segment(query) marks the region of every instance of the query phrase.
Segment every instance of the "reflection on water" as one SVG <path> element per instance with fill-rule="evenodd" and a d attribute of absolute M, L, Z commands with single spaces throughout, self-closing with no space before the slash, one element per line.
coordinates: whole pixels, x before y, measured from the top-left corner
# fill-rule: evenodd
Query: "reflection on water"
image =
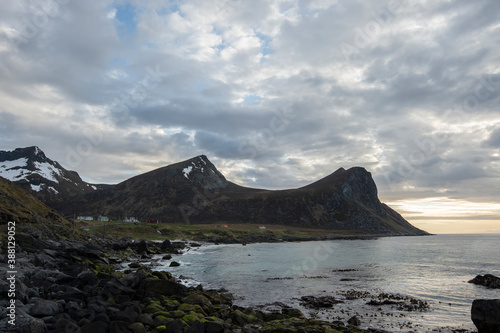
<path fill-rule="evenodd" d="M 164 268 L 179 276 L 188 276 L 201 283 L 208 288 L 225 288 L 238 297 L 236 303 L 243 306 L 254 306 L 282 302 L 300 308 L 309 315 L 325 319 L 340 319 L 345 321 L 354 314 L 359 314 L 364 327 L 372 326 L 397 331 L 409 331 L 402 323 L 411 322 L 413 330 L 424 331 L 444 326 L 474 330 L 470 317 L 470 308 L 473 298 L 500 298 L 500 290 L 492 290 L 466 283 L 476 275 L 489 273 L 500 276 L 500 264 L 498 255 L 500 248 L 500 235 L 439 235 L 428 237 L 399 237 L 362 240 L 290 243 L 206 246 L 199 249 L 194 249 L 175 259 L 184 265 L 177 268 Z M 381 293 L 400 294 L 425 301 L 430 304 L 430 310 L 425 312 L 399 311 L 390 306 L 377 307 L 366 305 L 367 301 Z M 305 309 L 299 305 L 300 297 L 307 295 L 345 298 L 346 292 L 351 290 L 362 292 L 371 296 L 347 301 L 328 310 L 318 312 Z"/>

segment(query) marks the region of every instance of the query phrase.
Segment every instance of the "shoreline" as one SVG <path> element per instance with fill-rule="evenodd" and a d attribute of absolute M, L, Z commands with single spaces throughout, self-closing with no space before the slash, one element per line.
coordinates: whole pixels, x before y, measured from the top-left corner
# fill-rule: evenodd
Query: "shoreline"
<path fill-rule="evenodd" d="M 216 333 L 264 332 L 269 333 L 298 332 L 324 333 L 341 332 L 390 332 L 383 329 L 362 329 L 343 320 L 325 320 L 312 317 L 308 319 L 301 310 L 292 304 L 281 303 L 280 308 L 270 312 L 259 306 L 245 307 L 237 306 L 238 302 L 223 290 L 205 290 L 204 286 L 186 287 L 170 274 L 175 268 L 163 271 L 154 266 L 144 264 L 155 255 L 185 255 L 180 250 L 189 250 L 191 245 L 201 241 L 153 241 L 109 238 L 97 235 L 73 241 L 53 233 L 27 229 L 19 232 L 18 239 L 21 245 L 19 258 L 23 264 L 19 278 L 19 283 L 24 292 L 17 302 L 19 319 L 27 325 L 35 327 L 44 327 L 49 332 L 58 332 L 61 324 L 86 332 L 101 318 L 108 327 L 119 325 L 135 333 L 130 327 L 144 327 L 144 332 L 193 333 L 196 327 L 200 333 L 207 333 L 207 328 L 215 329 Z M 290 242 L 300 242 L 334 240 L 375 239 L 374 235 L 341 236 L 294 239 Z M 211 302 L 213 306 L 202 311 L 194 304 L 185 303 L 194 295 L 202 295 Z M 116 312 L 125 311 L 132 302 L 136 315 L 132 315 L 133 320 L 115 316 Z M 122 273 L 116 268 L 128 260 L 136 267 L 126 267 Z M 67 318 L 74 306 L 77 301 L 78 316 Z M 89 317 L 84 314 L 95 308 L 98 303 L 101 311 L 92 310 L 93 315 Z M 308 300 L 314 302 L 327 302 L 332 300 L 318 298 Z M 207 242 L 199 246 L 218 246 L 213 243 Z M 5 317 L 1 319 L 0 328 L 6 325 Z M 38 310 L 43 306 L 47 306 L 53 310 Z M 2 262 L 0 272 L 6 272 Z M 391 296 L 380 301 L 390 300 Z M 242 244 L 238 242 L 226 244 Z"/>
<path fill-rule="evenodd" d="M 232 297 L 223 291 L 206 290 L 201 286 L 187 287 L 179 283 L 169 272 L 156 270 L 140 263 L 152 258 L 154 254 L 169 256 L 173 254 L 180 254 L 181 245 L 165 240 L 160 244 L 144 240 L 137 242 L 129 240 L 95 236 L 91 239 L 70 240 L 48 230 L 36 230 L 28 228 L 22 231 L 18 229 L 17 240 L 20 245 L 17 253 L 18 269 L 14 327 L 7 316 L 0 317 L 0 330 L 7 331 L 14 329 L 18 332 L 77 332 L 88 333 L 117 331 L 139 333 L 147 332 L 186 333 L 224 333 L 263 332 L 270 333 L 291 332 L 320 333 L 348 332 L 361 333 L 370 332 L 339 322 L 330 322 L 306 318 L 301 311 L 291 308 L 284 309 L 280 312 L 266 312 L 251 308 L 245 308 L 234 305 Z M 4 255 L 0 260 L 0 275 L 6 276 L 8 268 Z M 121 272 L 116 268 L 125 261 L 131 262 L 125 271 Z M 7 306 L 2 299 L 1 306 Z"/>
<path fill-rule="evenodd" d="M 245 301 L 246 296 L 233 292 L 230 287 L 226 285 L 225 289 L 229 289 L 239 301 L 235 299 L 235 303 L 241 306 L 249 306 L 267 311 L 272 308 L 278 311 L 284 307 L 296 307 L 305 314 L 307 318 L 331 321 L 342 321 L 347 324 L 348 320 L 355 315 L 363 324 L 357 327 L 366 330 L 372 328 L 384 332 L 419 332 L 424 331 L 472 333 L 477 332 L 470 320 L 470 325 L 464 324 L 457 326 L 450 323 L 439 326 L 438 322 L 430 325 L 426 324 L 417 317 L 424 317 L 427 311 L 435 311 L 431 302 L 424 299 L 418 299 L 404 294 L 391 292 L 390 288 L 375 292 L 367 292 L 363 289 L 347 288 L 340 294 L 333 293 L 334 297 L 326 296 L 322 293 L 314 294 L 301 294 L 303 297 L 282 298 L 274 303 L 264 304 Z M 192 281 L 205 287 L 205 283 L 192 276 L 183 276 L 184 272 L 171 271 L 175 275 L 186 281 Z M 292 278 L 267 278 L 262 282 L 273 282 L 272 280 L 306 279 L 327 278 L 323 276 L 304 276 Z M 209 242 L 192 247 L 194 249 L 218 245 Z M 187 250 L 178 257 L 179 262 L 182 262 L 182 256 L 189 254 L 189 244 Z M 395 320 L 396 316 L 404 315 L 403 320 L 398 324 Z M 367 303 L 369 308 L 373 306 L 372 314 L 366 313 Z M 350 240 L 350 237 L 340 237 L 333 240 Z M 241 243 L 231 243 L 223 245 L 238 245 Z M 344 313 L 352 313 L 346 317 Z M 363 306 L 365 310 L 360 311 Z M 322 242 L 324 239 L 317 240 Z M 216 283 L 215 288 L 219 287 Z M 373 239 L 378 237 L 369 237 Z"/>

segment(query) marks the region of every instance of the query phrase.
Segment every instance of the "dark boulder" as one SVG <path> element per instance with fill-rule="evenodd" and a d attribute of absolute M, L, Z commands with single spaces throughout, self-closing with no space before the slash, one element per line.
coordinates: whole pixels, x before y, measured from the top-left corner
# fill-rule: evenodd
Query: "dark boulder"
<path fill-rule="evenodd" d="M 95 321 L 91 323 L 83 326 L 82 328 L 81 326 L 81 333 L 108 333 L 109 331 L 109 327 L 108 323 L 101 321 Z"/>
<path fill-rule="evenodd" d="M 174 247 L 170 241 L 171 240 L 165 239 L 160 246 L 161 250 L 164 251 L 169 251 L 174 249 Z"/>
<path fill-rule="evenodd" d="M 43 333 L 47 332 L 47 327 L 44 321 L 35 318 L 26 314 L 23 314 L 16 317 L 16 323 L 15 332 L 24 333 Z M 6 333 L 9 330 L 5 330 Z"/>
<path fill-rule="evenodd" d="M 355 316 L 351 317 L 348 321 L 348 324 L 351 325 L 355 326 L 359 326 L 361 325 L 361 321 L 360 320 L 357 316 Z"/>
<path fill-rule="evenodd" d="M 312 296 L 305 296 L 301 297 L 301 302 L 300 304 L 308 308 L 328 308 L 333 307 L 334 304 L 343 303 L 343 301 L 337 300 L 334 297 L 330 296 L 322 296 L 318 297 Z"/>
<path fill-rule="evenodd" d="M 137 291 L 138 295 L 145 297 L 155 297 L 163 295 L 166 296 L 178 296 L 185 295 L 188 289 L 182 284 L 167 280 L 151 279 L 144 279 L 141 283 Z"/>
<path fill-rule="evenodd" d="M 140 240 L 136 247 L 136 251 L 139 253 L 153 254 L 149 248 L 148 244 L 146 240 Z"/>
<path fill-rule="evenodd" d="M 62 312 L 63 312 L 63 307 L 62 305 L 50 300 L 40 299 L 35 299 L 34 304 L 29 311 L 31 316 L 35 317 L 39 317 L 54 316 Z"/>
<path fill-rule="evenodd" d="M 471 318 L 474 324 L 477 328 L 479 333 L 496 333 L 500 332 L 500 299 L 492 299 L 488 300 L 484 299 L 480 299 L 478 300 L 474 300 L 472 304 L 471 314 Z"/>
<path fill-rule="evenodd" d="M 474 278 L 467 282 L 471 283 L 484 286 L 488 288 L 496 289 L 500 288 L 500 278 L 490 274 L 485 274 L 484 276 L 480 275 L 478 275 Z"/>

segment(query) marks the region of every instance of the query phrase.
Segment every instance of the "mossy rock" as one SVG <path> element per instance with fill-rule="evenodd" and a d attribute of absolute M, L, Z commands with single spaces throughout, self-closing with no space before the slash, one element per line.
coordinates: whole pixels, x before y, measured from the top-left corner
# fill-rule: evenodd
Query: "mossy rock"
<path fill-rule="evenodd" d="M 186 314 L 185 312 L 178 310 L 174 310 L 176 311 L 170 311 L 169 313 L 169 317 L 177 319 L 179 319 L 185 316 Z"/>
<path fill-rule="evenodd" d="M 201 321 L 205 319 L 205 317 L 201 316 L 198 314 L 194 312 L 191 312 L 183 317 L 182 317 L 181 321 L 185 323 L 189 326 L 191 326 L 194 322 L 199 321 Z"/>
<path fill-rule="evenodd" d="M 305 315 L 299 309 L 289 308 L 283 308 L 282 311 L 282 313 L 292 318 L 306 319 Z"/>
<path fill-rule="evenodd" d="M 168 320 L 168 318 L 162 315 L 157 315 L 159 316 L 155 316 L 155 320 L 156 319 L 162 322 L 163 323 L 167 322 Z"/>
<path fill-rule="evenodd" d="M 164 308 L 170 311 L 176 310 L 180 305 L 179 301 L 170 299 L 168 297 L 164 296 L 162 296 L 161 304 L 165 307 Z"/>
<path fill-rule="evenodd" d="M 156 327 L 156 331 L 161 332 L 166 332 L 166 330 L 167 330 L 165 325 L 161 325 Z"/>
<path fill-rule="evenodd" d="M 241 327 L 245 325 L 246 324 L 251 324 L 260 323 L 261 321 L 255 316 L 250 316 L 245 314 L 239 310 L 235 310 L 230 316 L 231 320 L 239 326 Z"/>
<path fill-rule="evenodd" d="M 203 314 L 205 317 L 206 315 L 206 314 L 204 310 L 203 310 L 201 306 L 197 305 L 182 303 L 178 308 L 178 310 L 186 312 L 193 312 Z"/>
<path fill-rule="evenodd" d="M 209 316 L 205 317 L 202 321 L 203 323 L 210 322 L 224 324 L 224 320 L 221 319 L 214 316 Z"/>
<path fill-rule="evenodd" d="M 153 301 L 147 306 L 146 307 L 145 312 L 147 313 L 151 313 L 151 314 L 164 311 L 166 310 L 161 306 L 160 302 L 157 302 Z"/>
<path fill-rule="evenodd" d="M 205 313 L 209 313 L 211 314 L 215 312 L 214 307 L 211 301 L 205 296 L 201 294 L 192 294 L 182 299 L 183 303 L 194 305 L 198 305 L 203 309 Z"/>
<path fill-rule="evenodd" d="M 167 272 L 154 271 L 153 270 L 152 275 L 160 279 L 165 280 L 169 280 L 172 276 L 171 274 Z"/>

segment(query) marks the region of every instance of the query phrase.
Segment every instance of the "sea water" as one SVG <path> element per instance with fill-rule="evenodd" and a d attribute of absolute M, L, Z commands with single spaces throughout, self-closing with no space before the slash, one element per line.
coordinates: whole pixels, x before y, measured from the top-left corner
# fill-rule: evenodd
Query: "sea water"
<path fill-rule="evenodd" d="M 470 318 L 471 303 L 475 299 L 500 298 L 500 289 L 489 289 L 466 282 L 479 274 L 492 274 L 500 276 L 500 235 L 437 235 L 413 237 L 388 237 L 364 240 L 341 240 L 302 242 L 267 243 L 220 245 L 210 245 L 188 249 L 183 255 L 172 258 L 181 263 L 180 267 L 168 267 L 169 261 L 163 262 L 164 268 L 188 283 L 200 283 L 206 288 L 224 288 L 235 296 L 235 304 L 273 310 L 281 303 L 301 309 L 307 316 L 325 320 L 341 320 L 345 322 L 355 314 L 362 320 L 361 328 L 379 328 L 394 332 L 422 332 L 433 331 L 452 332 L 455 328 L 474 332 L 475 328 Z M 412 311 L 398 310 L 396 305 L 375 306 L 366 304 L 382 293 L 405 296 L 427 302 L 430 308 L 425 311 Z M 299 299 L 303 296 L 332 296 L 344 302 L 327 309 L 314 310 L 303 307 Z M 364 297 L 348 300 L 345 296 L 351 292 L 362 292 Z"/>

